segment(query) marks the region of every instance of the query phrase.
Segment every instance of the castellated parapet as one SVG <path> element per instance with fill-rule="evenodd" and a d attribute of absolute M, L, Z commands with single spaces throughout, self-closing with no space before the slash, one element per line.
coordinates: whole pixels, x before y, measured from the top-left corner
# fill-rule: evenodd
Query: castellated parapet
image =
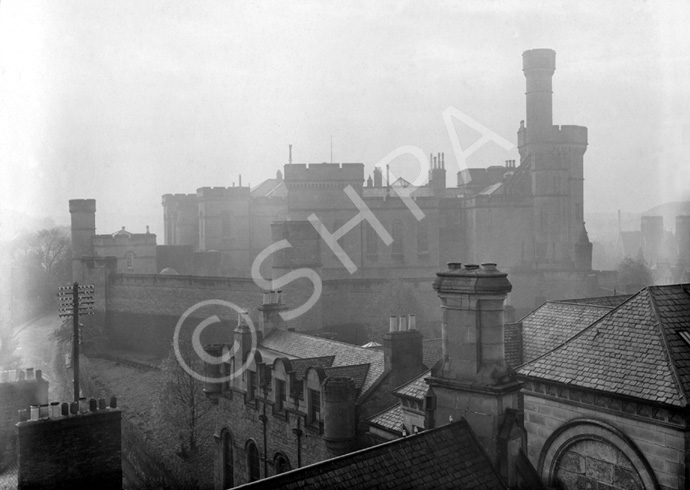
<path fill-rule="evenodd" d="M 201 200 L 214 200 L 237 199 L 250 199 L 250 187 L 237 187 L 204 187 L 197 189 L 197 198 Z"/>
<path fill-rule="evenodd" d="M 33 406 L 28 410 L 21 410 L 19 414 L 20 420 L 17 424 L 19 463 L 18 486 L 19 490 L 34 489 L 91 488 L 122 489 L 121 448 L 121 412 L 117 407 L 117 402 L 114 396 L 107 405 L 104 398 L 98 400 L 82 398 L 78 402 L 64 403 L 54 402 L 49 405 Z"/>
<path fill-rule="evenodd" d="M 286 184 L 289 188 L 299 187 L 306 184 L 311 184 L 311 186 L 340 187 L 344 187 L 349 184 L 355 187 L 362 187 L 364 180 L 364 163 L 352 163 L 332 164 L 322 163 L 320 164 L 291 164 L 285 165 L 285 175 L 284 179 Z"/>

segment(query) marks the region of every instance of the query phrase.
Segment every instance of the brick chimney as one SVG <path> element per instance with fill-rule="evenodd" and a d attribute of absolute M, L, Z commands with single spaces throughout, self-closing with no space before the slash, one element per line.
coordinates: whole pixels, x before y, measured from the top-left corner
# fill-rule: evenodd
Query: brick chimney
<path fill-rule="evenodd" d="M 422 334 L 416 330 L 416 319 L 415 315 L 410 315 L 406 316 L 391 316 L 389 320 L 389 330 L 383 337 L 384 363 L 386 370 L 397 371 L 402 371 L 408 369 L 418 369 L 423 367 Z"/>

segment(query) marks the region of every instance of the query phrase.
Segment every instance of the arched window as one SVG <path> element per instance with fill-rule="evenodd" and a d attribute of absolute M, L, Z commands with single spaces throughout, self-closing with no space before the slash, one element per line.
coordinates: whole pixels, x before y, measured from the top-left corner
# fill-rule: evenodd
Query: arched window
<path fill-rule="evenodd" d="M 229 431 L 224 430 L 222 434 L 222 476 L 223 488 L 230 488 L 234 486 L 234 469 L 233 454 L 232 439 Z"/>
<path fill-rule="evenodd" d="M 392 248 L 392 255 L 401 257 L 403 254 L 403 226 L 402 221 L 395 219 L 392 223 L 392 232 L 391 234 L 393 239 Z"/>
<path fill-rule="evenodd" d="M 378 251 L 378 242 L 379 238 L 376 232 L 368 221 L 364 226 L 365 231 L 366 247 L 366 253 L 369 255 L 377 255 Z"/>
<path fill-rule="evenodd" d="M 134 254 L 132 251 L 128 251 L 125 255 L 126 267 L 128 270 L 132 270 L 134 267 Z"/>
<path fill-rule="evenodd" d="M 259 480 L 261 478 L 260 473 L 260 463 L 259 452 L 257 446 L 253 440 L 248 441 L 246 446 L 247 462 L 247 471 L 248 481 L 251 482 Z"/>
<path fill-rule="evenodd" d="M 275 473 L 280 474 L 291 470 L 291 466 L 286 456 L 279 452 L 275 457 L 274 462 Z"/>

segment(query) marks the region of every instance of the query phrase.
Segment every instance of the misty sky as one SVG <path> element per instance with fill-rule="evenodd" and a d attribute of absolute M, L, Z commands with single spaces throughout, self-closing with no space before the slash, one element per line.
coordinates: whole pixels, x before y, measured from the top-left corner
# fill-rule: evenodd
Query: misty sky
<path fill-rule="evenodd" d="M 294 144 L 294 162 L 329 162 L 332 135 L 334 161 L 365 162 L 368 174 L 377 161 L 401 145 L 415 145 L 428 152 L 445 152 L 449 183 L 455 185 L 457 166 L 441 112 L 451 105 L 514 143 L 519 121 L 525 118 L 522 51 L 546 46 L 557 51 L 557 68 L 554 78 L 554 123 L 587 125 L 590 145 L 585 156 L 585 212 L 626 210 L 638 212 L 664 202 L 690 199 L 690 34 L 690 2 L 611 2 L 358 2 L 105 1 L 1 0 L 0 5 L 0 207 L 69 223 L 68 199 L 97 198 L 99 233 L 114 232 L 122 225 L 139 232 L 149 223 L 162 244 L 162 193 L 192 193 L 201 186 L 230 186 L 239 179 L 254 186 L 287 164 L 288 144 Z M 490 144 L 468 159 L 472 168 L 502 163 L 519 155 Z M 478 136 L 460 124 L 456 127 L 465 148 Z"/>

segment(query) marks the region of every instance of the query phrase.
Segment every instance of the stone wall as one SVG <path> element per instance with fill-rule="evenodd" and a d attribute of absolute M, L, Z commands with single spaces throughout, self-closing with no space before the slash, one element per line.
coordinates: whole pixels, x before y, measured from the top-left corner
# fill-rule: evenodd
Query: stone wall
<path fill-rule="evenodd" d="M 24 421 L 17 424 L 19 444 L 19 465 L 18 486 L 20 490 L 32 489 L 85 488 L 122 489 L 121 451 L 121 412 L 115 408 L 106 408 L 103 399 L 101 409 L 88 410 L 79 414 L 45 419 Z"/>
<path fill-rule="evenodd" d="M 322 461 L 329 454 L 325 442 L 317 429 L 305 426 L 304 416 L 289 412 L 287 416 L 279 413 L 273 414 L 273 405 L 262 401 L 245 402 L 244 391 L 232 390 L 221 395 L 216 416 L 217 451 L 216 488 L 220 489 L 223 476 L 222 461 L 222 435 L 224 431 L 229 431 L 232 440 L 234 477 L 234 486 L 248 482 L 247 454 L 245 448 L 249 440 L 255 441 L 261 459 L 260 472 L 261 478 L 277 474 L 274 462 L 276 455 L 280 453 L 287 458 L 292 469 L 307 465 Z M 264 439 L 264 428 L 261 419 L 265 412 L 266 419 L 265 444 Z M 267 460 L 264 465 L 264 453 Z M 301 434 L 298 438 L 297 431 Z"/>
<path fill-rule="evenodd" d="M 524 398 L 525 426 L 527 432 L 529 459 L 547 481 L 559 476 L 566 488 L 596 488 L 588 485 L 599 484 L 599 488 L 685 489 L 687 461 L 686 457 L 687 443 L 685 439 L 687 424 L 683 418 L 665 408 L 631 402 L 571 389 L 561 389 L 528 382 L 523 392 Z"/>

